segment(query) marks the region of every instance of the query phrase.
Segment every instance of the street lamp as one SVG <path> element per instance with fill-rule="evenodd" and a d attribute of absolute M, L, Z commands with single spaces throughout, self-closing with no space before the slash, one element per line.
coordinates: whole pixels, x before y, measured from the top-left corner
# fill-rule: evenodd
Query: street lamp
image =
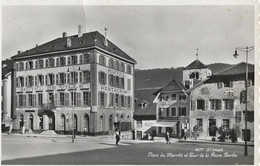
<path fill-rule="evenodd" d="M 75 92 L 74 94 L 75 86 L 75 77 L 76 73 L 74 72 L 73 78 L 72 76 L 71 79 L 72 77 L 73 86 L 72 95 L 73 93 L 72 102 L 72 143 L 74 143 L 74 138 L 75 135 L 74 131 L 75 133 L 74 128 L 74 111 L 75 97 Z M 75 66 L 73 65 L 73 71 L 75 71 Z M 70 72 L 69 67 L 67 71 L 69 73 Z M 79 66 L 78 71 L 80 71 L 80 67 Z"/>
<path fill-rule="evenodd" d="M 247 96 L 248 90 L 247 86 L 248 82 L 248 52 L 252 51 L 253 49 L 254 51 L 254 46 L 248 47 L 248 46 L 244 48 L 243 47 L 239 47 L 235 49 L 235 54 L 233 55 L 236 59 L 239 56 L 237 52 L 238 51 L 246 52 L 246 70 L 245 85 L 246 90 L 245 93 L 246 93 L 245 96 L 245 128 L 244 137 L 245 143 L 244 152 L 244 156 L 248 156 L 247 143 Z"/>

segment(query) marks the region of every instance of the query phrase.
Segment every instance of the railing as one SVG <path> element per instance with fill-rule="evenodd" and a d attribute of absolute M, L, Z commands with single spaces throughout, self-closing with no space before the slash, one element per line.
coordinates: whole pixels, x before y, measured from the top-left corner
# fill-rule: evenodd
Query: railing
<path fill-rule="evenodd" d="M 180 118 L 178 117 L 159 117 L 160 120 L 178 120 Z"/>
<path fill-rule="evenodd" d="M 44 103 L 39 107 L 42 109 L 51 110 L 56 108 L 57 107 L 53 104 L 55 103 Z"/>

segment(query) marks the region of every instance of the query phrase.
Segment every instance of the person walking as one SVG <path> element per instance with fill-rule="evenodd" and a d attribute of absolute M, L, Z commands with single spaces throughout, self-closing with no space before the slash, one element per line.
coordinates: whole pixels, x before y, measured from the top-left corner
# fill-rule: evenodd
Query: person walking
<path fill-rule="evenodd" d="M 165 135 L 166 143 L 166 144 L 170 144 L 170 135 L 168 131 L 167 131 Z"/>
<path fill-rule="evenodd" d="M 120 135 L 119 130 L 116 130 L 115 134 L 116 138 L 116 144 L 117 146 L 120 140 Z"/>
<path fill-rule="evenodd" d="M 87 133 L 87 128 L 85 126 L 84 128 L 84 131 L 83 132 L 85 138 Z"/>

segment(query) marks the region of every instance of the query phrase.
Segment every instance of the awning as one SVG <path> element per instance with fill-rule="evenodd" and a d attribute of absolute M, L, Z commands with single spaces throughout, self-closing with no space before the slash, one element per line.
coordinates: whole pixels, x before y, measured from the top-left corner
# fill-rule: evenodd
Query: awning
<path fill-rule="evenodd" d="M 157 122 L 152 126 L 159 127 L 171 127 L 175 126 L 177 122 Z"/>

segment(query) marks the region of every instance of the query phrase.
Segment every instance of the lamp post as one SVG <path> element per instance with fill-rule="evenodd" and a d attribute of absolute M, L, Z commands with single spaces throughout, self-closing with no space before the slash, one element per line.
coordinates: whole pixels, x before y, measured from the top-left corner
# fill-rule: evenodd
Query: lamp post
<path fill-rule="evenodd" d="M 248 47 L 249 46 L 245 47 L 237 47 L 235 50 L 235 54 L 233 55 L 236 59 L 239 56 L 237 52 L 238 50 L 244 52 L 246 52 L 246 70 L 245 85 L 246 90 L 245 93 L 246 93 L 245 96 L 245 126 L 244 139 L 245 143 L 244 150 L 244 156 L 248 156 L 247 143 L 247 100 L 248 88 L 247 83 L 248 85 L 248 52 L 252 51 L 253 49 L 254 51 L 254 46 Z"/>
<path fill-rule="evenodd" d="M 74 128 L 75 128 L 74 125 L 74 111 L 75 97 L 75 78 L 76 72 L 75 71 L 75 67 L 73 64 L 73 69 L 74 73 L 73 77 L 71 77 L 73 85 L 72 95 L 73 93 L 72 98 L 72 143 L 74 143 L 74 136 L 75 135 L 74 131 L 75 133 Z M 69 67 L 67 71 L 69 73 L 70 72 Z M 80 70 L 80 66 L 78 70 L 79 72 Z"/>

